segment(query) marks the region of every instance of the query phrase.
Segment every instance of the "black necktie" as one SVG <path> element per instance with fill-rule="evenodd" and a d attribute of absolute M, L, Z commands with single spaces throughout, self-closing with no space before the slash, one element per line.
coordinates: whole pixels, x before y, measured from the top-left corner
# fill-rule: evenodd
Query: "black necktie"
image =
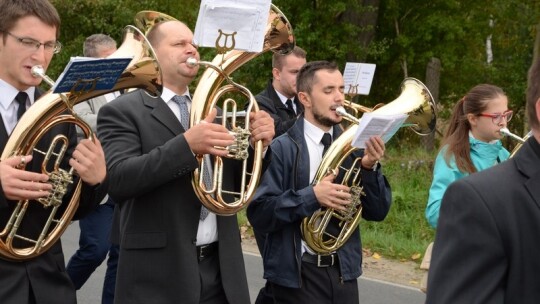
<path fill-rule="evenodd" d="M 328 149 L 332 142 L 332 138 L 330 134 L 328 133 L 324 133 L 323 138 L 322 136 L 321 143 L 322 143 L 324 147 L 322 155 L 324 156 L 324 155 Z"/>
<path fill-rule="evenodd" d="M 291 99 L 287 99 L 286 103 L 287 109 L 288 109 L 293 113 L 296 115 L 296 111 L 295 113 L 292 103 L 292 100 Z"/>
<path fill-rule="evenodd" d="M 15 98 L 19 105 L 17 112 L 17 121 L 22 117 L 26 110 L 26 102 L 28 98 L 28 94 L 25 92 L 19 92 Z"/>

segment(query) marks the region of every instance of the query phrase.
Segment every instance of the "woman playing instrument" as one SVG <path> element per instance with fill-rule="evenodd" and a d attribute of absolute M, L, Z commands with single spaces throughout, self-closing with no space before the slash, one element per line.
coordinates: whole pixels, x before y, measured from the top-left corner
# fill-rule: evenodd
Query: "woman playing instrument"
<path fill-rule="evenodd" d="M 500 131 L 512 117 L 512 111 L 508 109 L 508 98 L 502 89 L 496 86 L 487 84 L 481 84 L 474 87 L 455 105 L 448 129 L 444 138 L 442 147 L 437 156 L 434 167 L 432 184 L 429 193 L 428 203 L 425 214 L 430 225 L 436 229 L 439 216 L 439 211 L 442 198 L 448 186 L 453 182 L 465 176 L 490 167 L 508 159 L 510 153 L 502 145 L 500 140 L 503 136 Z"/>

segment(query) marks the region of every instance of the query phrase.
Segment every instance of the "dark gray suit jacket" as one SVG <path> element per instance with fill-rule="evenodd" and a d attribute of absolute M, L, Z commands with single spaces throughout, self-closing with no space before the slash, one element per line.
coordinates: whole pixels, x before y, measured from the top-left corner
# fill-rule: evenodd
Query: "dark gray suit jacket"
<path fill-rule="evenodd" d="M 514 157 L 496 166 L 457 181 L 450 185 L 443 198 L 429 273 L 427 299 L 426 303 L 509 303 L 531 304 L 540 302 L 540 247 L 539 243 L 540 229 L 540 145 L 532 136 Z"/>
<path fill-rule="evenodd" d="M 184 131 L 179 121 L 164 101 L 160 98 L 150 98 L 142 89 L 119 97 L 101 108 L 98 117 L 98 135 L 104 147 L 111 184 L 109 194 L 118 205 L 120 212 L 115 222 L 121 233 L 115 237 L 120 246 L 120 256 L 116 284 L 115 303 L 145 304 L 150 303 L 199 303 L 200 288 L 199 269 L 195 246 L 201 205 L 193 190 L 191 183 L 191 172 L 197 168 L 197 162 L 183 135 Z M 246 304 L 250 303 L 240 242 L 240 236 L 236 216 L 218 216 L 219 250 L 220 268 L 224 290 L 230 303 Z M 236 175 L 226 170 L 224 180 L 228 187 L 236 183 Z"/>

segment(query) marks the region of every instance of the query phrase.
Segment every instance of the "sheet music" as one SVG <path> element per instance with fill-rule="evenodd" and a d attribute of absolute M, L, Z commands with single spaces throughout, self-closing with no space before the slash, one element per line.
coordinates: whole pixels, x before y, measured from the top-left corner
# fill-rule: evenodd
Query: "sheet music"
<path fill-rule="evenodd" d="M 266 24 L 269 16 L 271 0 L 202 0 L 194 34 L 194 43 L 202 47 L 216 47 L 216 42 L 219 36 L 219 45 L 226 46 L 230 46 L 232 38 L 228 36 L 228 41 L 225 42 L 225 35 L 220 37 L 219 29 L 225 34 L 230 34 L 236 31 L 234 49 L 260 53 L 263 49 Z"/>
<path fill-rule="evenodd" d="M 356 87 L 356 91 L 354 91 L 354 94 L 369 95 L 370 90 L 372 83 L 375 71 L 376 66 L 375 64 L 347 62 L 343 73 L 345 88 L 345 94 L 349 94 L 350 87 Z"/>
<path fill-rule="evenodd" d="M 94 90 L 107 90 L 112 89 L 121 75 L 133 58 L 101 58 L 79 57 L 72 57 L 62 73 L 55 83 L 52 89 L 54 93 L 61 93 L 70 92 L 73 87 L 77 84 L 79 80 L 96 80 L 96 85 Z M 80 89 L 87 89 L 93 85 L 93 84 L 89 82 L 82 84 Z"/>
<path fill-rule="evenodd" d="M 385 143 L 388 142 L 407 119 L 409 115 L 405 114 L 383 115 L 369 112 L 362 115 L 359 126 L 352 143 L 352 146 L 361 149 L 365 148 L 365 142 L 371 137 L 376 136 L 380 136 Z"/>

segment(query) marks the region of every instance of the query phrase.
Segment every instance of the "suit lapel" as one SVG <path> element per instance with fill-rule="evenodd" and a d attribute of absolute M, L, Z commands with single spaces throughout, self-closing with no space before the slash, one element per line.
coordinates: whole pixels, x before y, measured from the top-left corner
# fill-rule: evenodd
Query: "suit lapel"
<path fill-rule="evenodd" d="M 174 134 L 177 135 L 185 132 L 178 119 L 171 110 L 163 99 L 159 98 L 155 98 L 151 97 L 142 90 L 140 90 L 140 95 L 141 93 L 143 99 L 143 103 L 147 106 L 153 108 L 151 115 L 168 129 Z"/>
<path fill-rule="evenodd" d="M 540 171 L 538 167 L 538 160 L 540 157 L 535 149 L 538 149 L 538 145 L 535 138 L 531 137 L 522 147 L 515 156 L 514 159 L 517 167 L 520 172 L 529 179 L 525 182 L 525 187 L 531 196 L 531 199 L 534 200 L 538 207 L 540 208 L 540 187 L 538 186 L 540 183 Z"/>
<path fill-rule="evenodd" d="M 0 146 L 2 150 L 3 150 L 9 138 L 9 136 L 6 131 L 2 116 L 0 114 Z M 34 103 L 37 101 L 42 94 L 42 90 L 40 90 L 37 86 L 34 92 Z"/>
<path fill-rule="evenodd" d="M 8 136 L 1 114 L 0 117 L 0 147 L 3 149 L 5 146 L 8 140 Z"/>

